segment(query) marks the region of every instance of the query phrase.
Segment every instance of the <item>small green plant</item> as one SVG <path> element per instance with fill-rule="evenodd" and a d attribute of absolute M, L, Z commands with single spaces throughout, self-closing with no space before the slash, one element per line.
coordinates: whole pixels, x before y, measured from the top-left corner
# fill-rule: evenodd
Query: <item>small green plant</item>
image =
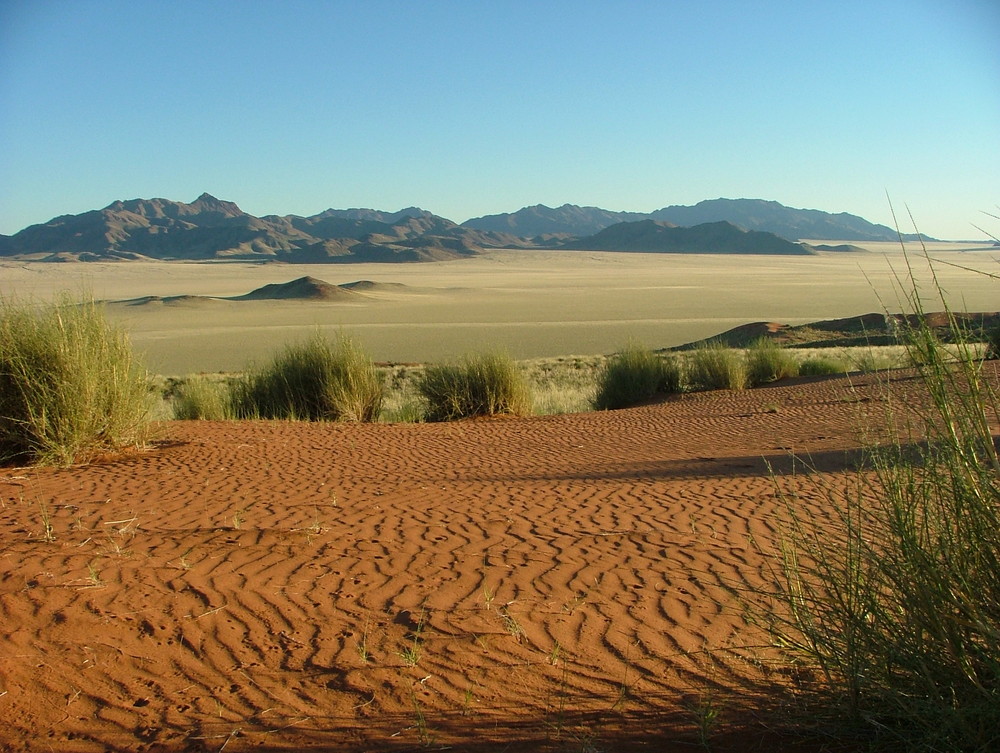
<path fill-rule="evenodd" d="M 361 636 L 357 643 L 357 649 L 360 660 L 362 664 L 368 664 L 371 657 L 368 645 L 368 637 L 370 626 L 370 621 L 366 619 L 365 625 Z"/>
<path fill-rule="evenodd" d="M 430 747 L 434 742 L 434 736 L 431 732 L 424 713 L 415 693 L 411 690 L 411 699 L 414 710 L 415 725 L 421 745 L 424 747 Z"/>
<path fill-rule="evenodd" d="M 238 508 L 232 516 L 232 527 L 237 530 L 241 529 L 243 524 L 246 520 L 246 514 L 250 506 Z"/>
<path fill-rule="evenodd" d="M 409 645 L 405 646 L 398 654 L 403 660 L 406 665 L 412 667 L 418 664 L 422 654 L 423 640 L 423 632 L 425 627 L 426 617 L 426 612 L 422 609 L 420 615 L 411 635 Z"/>
<path fill-rule="evenodd" d="M 558 640 L 555 640 L 551 649 L 548 654 L 547 659 L 549 664 L 554 666 L 559 662 L 562 655 L 562 648 Z"/>
<path fill-rule="evenodd" d="M 0 461 L 24 461 L 64 466 L 101 454 L 143 445 L 151 435 L 152 396 L 148 375 L 135 357 L 126 333 L 108 323 L 101 308 L 92 300 L 77 301 L 66 295 L 48 305 L 32 306 L 5 299 L 0 302 Z"/>
<path fill-rule="evenodd" d="M 719 721 L 720 709 L 711 692 L 707 692 L 699 695 L 697 702 L 693 703 L 689 708 L 697 727 L 700 745 L 708 751 L 710 747 L 710 738 Z"/>
<path fill-rule="evenodd" d="M 525 415 L 530 412 L 532 403 L 530 391 L 516 364 L 509 356 L 498 353 L 484 353 L 466 356 L 459 364 L 435 365 L 427 367 L 417 380 L 417 388 L 427 405 L 426 421 L 444 421 L 477 416 L 489 416 L 502 414 Z"/>
<path fill-rule="evenodd" d="M 705 390 L 727 389 L 732 390 L 741 390 L 747 387 L 747 373 L 745 360 L 739 352 L 718 341 L 712 341 L 695 349 L 689 356 L 687 372 L 687 382 L 692 389 Z"/>
<path fill-rule="evenodd" d="M 524 639 L 525 633 L 523 628 L 514 616 L 509 609 L 509 605 L 502 605 L 498 611 L 500 618 L 505 630 L 519 643 Z"/>
<path fill-rule="evenodd" d="M 55 540 L 55 535 L 50 512 L 47 505 L 43 502 L 39 502 L 39 515 L 42 526 L 42 532 L 41 539 L 47 542 L 51 542 Z"/>
<path fill-rule="evenodd" d="M 95 588 L 102 587 L 104 583 L 100 576 L 100 573 L 95 562 L 90 562 L 88 565 L 88 580 L 90 587 Z"/>
<path fill-rule="evenodd" d="M 264 368 L 252 371 L 233 385 L 233 411 L 236 417 L 323 421 L 373 421 L 377 419 L 382 406 L 384 395 L 383 377 L 371 361 L 351 339 L 342 336 L 335 344 L 318 334 L 305 342 L 289 345 Z"/>
<path fill-rule="evenodd" d="M 658 395 L 673 394 L 681 390 L 682 375 L 679 362 L 672 356 L 663 357 L 634 343 L 630 343 L 606 362 L 598 377 L 597 391 L 593 404 L 595 409 L 602 410 L 622 408 L 648 400 Z"/>
<path fill-rule="evenodd" d="M 746 360 L 747 380 L 750 386 L 757 386 L 796 376 L 800 373 L 799 364 L 792 354 L 771 338 L 762 337 L 751 344 L 746 353 Z"/>

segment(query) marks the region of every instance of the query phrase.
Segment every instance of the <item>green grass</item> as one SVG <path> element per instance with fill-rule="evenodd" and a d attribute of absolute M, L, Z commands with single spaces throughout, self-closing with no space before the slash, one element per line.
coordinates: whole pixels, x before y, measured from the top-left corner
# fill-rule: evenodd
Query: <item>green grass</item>
<path fill-rule="evenodd" d="M 854 492 L 845 498 L 821 489 L 840 512 L 840 533 L 816 529 L 796 513 L 794 498 L 789 500 L 790 520 L 781 543 L 781 563 L 776 598 L 761 598 L 756 606 L 775 643 L 795 672 L 811 671 L 817 679 L 808 686 L 811 713 L 839 737 L 864 740 L 868 747 L 920 751 L 994 751 L 1000 749 L 1000 461 L 990 424 L 1000 413 L 995 374 L 987 380 L 979 343 L 969 342 L 953 318 L 956 345 L 942 349 L 929 328 L 918 325 L 904 334 L 911 362 L 916 365 L 927 400 L 887 415 L 885 426 L 875 427 Z M 919 299 L 914 295 L 910 304 L 921 314 Z"/>
<path fill-rule="evenodd" d="M 593 403 L 594 409 L 603 410 L 622 408 L 648 400 L 656 396 L 676 393 L 681 390 L 681 368 L 678 360 L 672 356 L 662 357 L 651 351 L 632 343 L 607 360 L 598 377 L 597 391 Z"/>
<path fill-rule="evenodd" d="M 226 420 L 234 418 L 231 387 L 226 381 L 199 375 L 184 380 L 177 385 L 172 400 L 172 413 L 174 418 L 180 420 Z"/>
<path fill-rule="evenodd" d="M 531 411 L 532 397 L 527 383 L 514 361 L 507 355 L 500 353 L 468 354 L 460 363 L 427 366 L 418 379 L 417 388 L 426 404 L 425 418 L 429 421 L 444 421 L 477 416 L 508 415 L 527 415 Z"/>
<path fill-rule="evenodd" d="M 849 373 L 850 369 L 847 361 L 843 359 L 833 356 L 823 355 L 811 355 L 799 363 L 799 376 L 825 376 L 843 374 Z"/>
<path fill-rule="evenodd" d="M 233 414 L 239 418 L 259 418 L 322 421 L 373 421 L 378 418 L 384 398 L 383 378 L 370 359 L 353 341 L 343 336 L 335 343 L 318 334 L 305 341 L 289 345 L 264 367 L 250 372 L 233 386 Z"/>
<path fill-rule="evenodd" d="M 747 379 L 749 386 L 757 386 L 796 376 L 800 374 L 800 366 L 794 355 L 770 338 L 760 338 L 750 345 L 746 353 L 746 361 Z"/>
<path fill-rule="evenodd" d="M 715 390 L 719 389 L 740 390 L 745 389 L 748 384 L 746 362 L 743 353 L 714 341 L 697 348 L 688 354 L 686 374 L 688 387 L 695 390 Z"/>
<path fill-rule="evenodd" d="M 57 465 L 68 465 L 105 452 L 115 452 L 144 444 L 149 439 L 152 403 L 149 376 L 134 355 L 127 334 L 107 322 L 102 309 L 91 300 L 79 301 L 67 296 L 39 307 L 4 299 L 0 305 L 0 460 Z"/>

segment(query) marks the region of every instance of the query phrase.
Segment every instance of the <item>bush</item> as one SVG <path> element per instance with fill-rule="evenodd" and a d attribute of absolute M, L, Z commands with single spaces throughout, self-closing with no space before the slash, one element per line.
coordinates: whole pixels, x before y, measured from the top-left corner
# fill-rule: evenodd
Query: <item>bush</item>
<path fill-rule="evenodd" d="M 190 378 L 178 385 L 173 400 L 173 418 L 180 420 L 227 420 L 233 418 L 232 392 L 226 382 L 212 380 L 200 376 Z"/>
<path fill-rule="evenodd" d="M 373 363 L 353 341 L 343 336 L 334 344 L 318 333 L 309 340 L 287 346 L 268 366 L 249 373 L 233 386 L 233 413 L 236 417 L 322 421 L 375 421 L 382 407 L 384 391 L 383 379 Z"/>
<path fill-rule="evenodd" d="M 67 296 L 38 308 L 6 300 L 0 304 L 0 459 L 66 465 L 100 454 L 142 445 L 150 436 L 151 398 L 148 375 L 134 356 L 127 334 L 108 323 L 102 310 L 91 300 L 79 302 Z"/>
<path fill-rule="evenodd" d="M 814 688 L 822 704 L 844 724 L 867 731 L 874 743 L 901 744 L 906 750 L 990 751 L 1000 749 L 1000 460 L 988 417 L 998 415 L 1000 400 L 971 344 L 955 329 L 959 354 L 957 361 L 938 346 L 926 326 L 909 333 L 910 352 L 929 400 L 919 414 L 914 437 L 900 431 L 915 423 L 910 415 L 889 422 L 889 436 L 906 436 L 905 442 L 875 444 L 866 451 L 867 472 L 858 475 L 858 491 L 840 504 L 843 536 L 811 527 L 794 516 L 783 543 L 783 572 L 778 597 L 783 610 L 766 601 L 762 608 L 777 645 L 790 652 L 789 663 L 816 669 L 822 679 Z"/>
<path fill-rule="evenodd" d="M 625 407 L 650 399 L 657 395 L 677 393 L 681 388 L 681 372 L 679 364 L 674 357 L 664 358 L 635 344 L 630 344 L 606 362 L 598 377 L 598 386 L 593 406 L 598 410 L 615 409 Z"/>
<path fill-rule="evenodd" d="M 800 373 L 799 364 L 791 354 L 772 339 L 762 337 L 754 342 L 747 351 L 746 357 L 747 367 L 747 379 L 750 386 L 757 386 L 796 376 Z"/>
<path fill-rule="evenodd" d="M 746 362 L 739 352 L 717 341 L 713 341 L 696 349 L 690 354 L 687 372 L 688 384 L 690 388 L 703 390 L 724 389 L 740 390 L 746 388 L 747 384 Z"/>
<path fill-rule="evenodd" d="M 495 353 L 468 355 L 458 364 L 428 366 L 417 381 L 418 390 L 427 404 L 426 421 L 443 421 L 476 416 L 485 416 L 501 414 L 524 415 L 530 412 L 532 402 L 529 388 L 514 362 L 506 355 Z"/>

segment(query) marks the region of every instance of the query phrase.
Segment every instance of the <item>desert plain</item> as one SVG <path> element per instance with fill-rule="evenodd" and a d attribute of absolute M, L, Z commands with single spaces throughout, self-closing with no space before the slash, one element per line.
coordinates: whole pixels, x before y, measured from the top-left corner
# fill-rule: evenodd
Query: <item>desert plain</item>
<path fill-rule="evenodd" d="M 626 410 L 433 424 L 311 424 L 287 422 L 162 422 L 156 442 L 142 451 L 66 469 L 0 468 L 0 745 L 10 751 L 401 751 L 405 750 L 528 751 L 852 750 L 846 743 L 788 737 L 775 727 L 774 690 L 795 680 L 774 668 L 766 634 L 745 615 L 739 594 L 774 583 L 774 541 L 789 498 L 803 518 L 836 536 L 837 500 L 865 486 L 854 465 L 865 429 L 882 424 L 885 406 L 917 405 L 920 383 L 905 371 L 896 374 L 800 379 L 749 391 L 693 393 Z M 307 274 L 334 283 L 365 279 L 385 284 L 359 303 L 184 301 L 110 307 L 159 373 L 231 370 L 318 326 L 353 334 L 380 361 L 424 361 L 447 358 L 487 344 L 507 347 L 515 357 L 610 352 L 631 336 L 657 348 L 697 339 L 752 320 L 797 323 L 895 308 L 904 258 L 891 248 L 868 253 L 782 259 L 502 251 L 469 261 L 400 266 L 257 266 L 230 264 L 7 265 L 0 269 L 3 294 L 40 296 L 85 285 L 98 299 L 125 300 L 148 296 L 233 296 Z M 951 264 L 995 272 L 1000 253 L 936 249 L 938 281 L 958 310 L 996 310 L 996 281 Z"/>
<path fill-rule="evenodd" d="M 650 347 L 668 347 L 708 337 L 747 322 L 770 321 L 794 324 L 902 308 L 900 289 L 907 290 L 905 258 L 898 244 L 867 244 L 867 253 L 835 253 L 799 257 L 645 254 L 568 251 L 495 251 L 470 259 L 431 263 L 314 265 L 158 262 L 1 264 L 0 294 L 47 300 L 60 291 L 85 292 L 105 301 L 131 301 L 145 297 L 196 297 L 167 302 L 109 305 L 108 315 L 127 326 L 137 350 L 146 355 L 150 370 L 166 375 L 243 370 L 249 362 L 265 360 L 289 340 L 305 337 L 317 328 L 330 333 L 343 332 L 357 339 L 378 362 L 426 362 L 453 358 L 471 350 L 502 347 L 517 359 L 613 352 L 632 338 Z M 995 273 L 1000 269 L 1000 249 L 974 244 L 931 244 L 927 248 L 938 263 L 935 271 L 956 310 L 997 310 L 995 279 L 959 267 Z M 344 301 L 234 301 L 221 299 L 243 295 L 267 284 L 284 283 L 308 275 L 335 285 L 365 280 L 377 285 Z M 907 245 L 911 263 L 931 295 L 926 263 L 918 246 Z"/>

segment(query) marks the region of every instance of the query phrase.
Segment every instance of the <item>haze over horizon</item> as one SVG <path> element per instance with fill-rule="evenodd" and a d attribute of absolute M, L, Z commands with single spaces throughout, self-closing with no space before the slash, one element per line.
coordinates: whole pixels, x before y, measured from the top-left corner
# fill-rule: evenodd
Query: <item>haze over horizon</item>
<path fill-rule="evenodd" d="M 391 211 L 416 205 L 457 222 L 537 204 L 556 207 L 566 203 L 640 212 L 721 197 L 765 199 L 800 208 L 855 214 L 891 226 L 890 196 L 904 232 L 912 231 L 906 206 L 923 233 L 942 239 L 982 238 L 974 223 L 998 234 L 998 200 L 1000 109 L 1000 5 L 990 0 L 888 0 L 832 2 L 554 2 L 426 3 L 271 1 L 251 4 L 181 0 L 169 4 L 1 0 L 0 22 L 0 233 L 9 234 L 56 216 L 101 208 L 118 199 L 159 197 L 190 202 L 203 192 L 234 202 L 250 214 L 313 215 L 329 208 L 367 207 Z"/>

